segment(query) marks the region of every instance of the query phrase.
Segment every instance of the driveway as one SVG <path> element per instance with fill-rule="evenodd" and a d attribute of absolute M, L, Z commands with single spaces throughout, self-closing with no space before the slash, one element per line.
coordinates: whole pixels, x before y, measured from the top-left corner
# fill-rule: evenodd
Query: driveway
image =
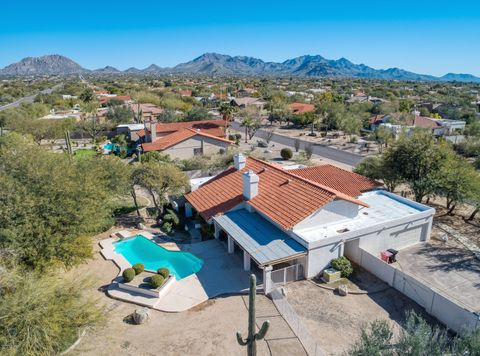
<path fill-rule="evenodd" d="M 471 311 L 480 311 L 480 261 L 468 250 L 460 243 L 452 239 L 446 242 L 431 239 L 429 243 L 415 246 L 401 250 L 397 256 L 397 267 L 404 272 L 415 277 L 451 298 Z"/>

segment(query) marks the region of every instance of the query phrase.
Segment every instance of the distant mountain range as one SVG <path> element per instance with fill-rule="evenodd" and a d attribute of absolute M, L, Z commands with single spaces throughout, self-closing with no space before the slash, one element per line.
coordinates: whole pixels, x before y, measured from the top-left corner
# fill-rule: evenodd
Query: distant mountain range
<path fill-rule="evenodd" d="M 134 74 L 138 75 L 157 74 L 187 74 L 229 76 L 288 76 L 311 77 L 348 78 L 360 78 L 394 80 L 454 81 L 471 82 L 480 82 L 480 78 L 469 74 L 461 74 L 449 73 L 441 77 L 415 73 L 396 68 L 381 70 L 375 69 L 363 64 L 355 64 L 344 58 L 333 60 L 327 59 L 319 55 L 307 55 L 287 60 L 281 63 L 264 61 L 253 57 L 239 56 L 232 56 L 214 53 L 206 53 L 188 62 L 179 64 L 171 68 L 163 68 L 153 64 L 143 70 L 132 67 L 123 72 L 111 66 L 107 66 L 101 69 L 91 70 L 86 69 L 70 59 L 60 55 L 48 55 L 40 57 L 28 57 L 6 67 L 0 70 L 0 75 L 11 76 L 40 75 L 62 75 L 82 73 L 115 74 Z"/>

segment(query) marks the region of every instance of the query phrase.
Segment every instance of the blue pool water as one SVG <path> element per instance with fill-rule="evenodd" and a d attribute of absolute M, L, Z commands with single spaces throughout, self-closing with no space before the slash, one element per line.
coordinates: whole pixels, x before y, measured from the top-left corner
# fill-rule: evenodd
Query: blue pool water
<path fill-rule="evenodd" d="M 141 235 L 134 236 L 136 237 L 114 243 L 114 252 L 123 255 L 128 262 L 132 264 L 140 263 L 144 264 L 146 270 L 157 271 L 158 268 L 165 267 L 169 269 L 171 274 L 175 275 L 176 279 L 179 280 L 199 271 L 203 265 L 203 261 L 192 254 L 187 252 L 167 250 L 150 240 Z"/>
<path fill-rule="evenodd" d="M 104 145 L 103 148 L 110 151 L 113 151 L 114 147 L 114 144 L 112 143 L 108 143 Z"/>

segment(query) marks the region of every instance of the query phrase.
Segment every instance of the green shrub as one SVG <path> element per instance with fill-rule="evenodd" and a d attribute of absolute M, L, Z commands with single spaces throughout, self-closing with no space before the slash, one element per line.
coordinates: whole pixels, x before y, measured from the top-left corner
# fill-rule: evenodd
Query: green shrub
<path fill-rule="evenodd" d="M 157 271 L 157 273 L 163 277 L 165 279 L 169 278 L 170 272 L 168 268 L 159 268 Z"/>
<path fill-rule="evenodd" d="M 136 271 L 132 268 L 128 268 L 123 271 L 122 275 L 124 282 L 128 282 L 127 283 L 133 280 L 136 274 Z"/>
<path fill-rule="evenodd" d="M 285 160 L 288 160 L 292 158 L 293 157 L 293 153 L 291 149 L 289 148 L 283 148 L 280 153 L 281 157 Z"/>
<path fill-rule="evenodd" d="M 135 264 L 132 267 L 135 272 L 136 276 L 137 275 L 143 272 L 144 270 L 145 269 L 143 264 L 139 263 Z"/>
<path fill-rule="evenodd" d="M 163 284 L 165 279 L 164 278 L 162 275 L 156 274 L 158 275 L 152 275 L 154 276 L 150 277 L 150 284 L 152 288 L 158 288 Z"/>
<path fill-rule="evenodd" d="M 162 226 L 162 230 L 167 234 L 169 234 L 172 230 L 173 228 L 172 223 L 168 222 L 164 222 Z"/>
<path fill-rule="evenodd" d="M 180 220 L 178 216 L 174 210 L 168 209 L 167 208 L 166 213 L 163 218 L 164 223 L 168 222 L 172 224 L 172 226 L 173 226 L 177 227 L 180 223 Z"/>
<path fill-rule="evenodd" d="M 346 257 L 342 256 L 337 258 L 336 258 L 331 261 L 331 264 L 333 268 L 341 272 L 341 276 L 345 278 L 349 276 L 353 271 L 353 269 L 351 263 Z"/>

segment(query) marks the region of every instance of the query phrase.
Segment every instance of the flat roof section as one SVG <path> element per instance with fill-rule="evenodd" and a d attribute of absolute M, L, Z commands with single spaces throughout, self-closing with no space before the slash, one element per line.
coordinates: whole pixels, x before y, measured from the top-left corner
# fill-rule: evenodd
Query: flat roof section
<path fill-rule="evenodd" d="M 358 197 L 358 200 L 366 203 L 370 206 L 360 208 L 358 214 L 352 218 L 347 218 L 322 225 L 294 231 L 294 233 L 307 242 L 312 242 L 331 237 L 338 236 L 345 232 L 354 231 L 411 216 L 433 209 L 425 205 L 421 204 L 382 190 L 377 190 L 364 193 Z"/>
<path fill-rule="evenodd" d="M 257 213 L 251 213 L 244 209 L 241 209 L 218 216 L 214 217 L 214 221 L 232 237 L 260 266 L 277 263 L 283 261 L 290 260 L 308 253 L 305 248 L 287 234 L 266 220 Z"/>

